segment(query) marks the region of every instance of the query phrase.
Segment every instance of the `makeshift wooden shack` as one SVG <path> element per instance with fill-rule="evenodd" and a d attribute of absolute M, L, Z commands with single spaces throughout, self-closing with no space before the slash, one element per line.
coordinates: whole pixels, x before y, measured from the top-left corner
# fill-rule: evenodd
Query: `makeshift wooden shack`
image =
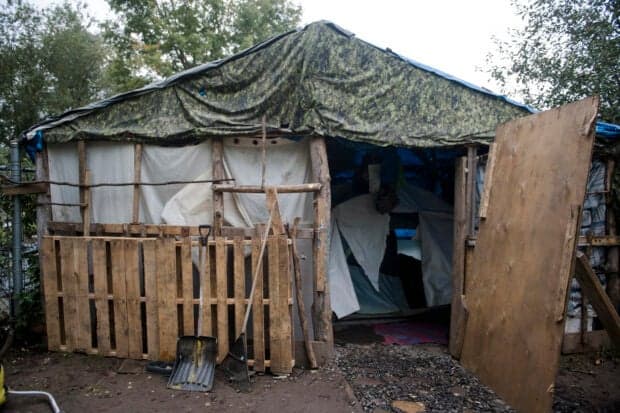
<path fill-rule="evenodd" d="M 254 298 L 249 338 L 251 363 L 255 370 L 289 373 L 295 360 L 296 317 L 293 310 L 292 245 L 299 239 L 302 254 L 303 300 L 312 324 L 310 344 L 321 361 L 328 357 L 332 348 L 332 306 L 351 294 L 331 278 L 332 182 L 346 175 L 342 165 L 348 152 L 394 149 L 401 160 L 409 152 L 419 159 L 427 155 L 448 165 L 450 193 L 456 164 L 456 204 L 459 226 L 455 243 L 455 272 L 465 264 L 463 247 L 475 237 L 476 168 L 499 124 L 531 113 L 530 108 L 363 41 L 329 22 L 318 22 L 273 38 L 229 58 L 199 66 L 150 85 L 63 114 L 34 126 L 24 133 L 24 143 L 36 159 L 38 180 L 50 188 L 39 196 L 38 221 L 49 349 L 121 357 L 169 360 L 174 357 L 176 337 L 185 334 L 216 335 L 220 361 L 238 332 L 248 298 L 249 275 L 257 260 L 257 239 L 267 218 L 264 193 L 267 187 L 277 190 L 282 221 L 291 226 L 296 218 L 302 220 L 294 238 L 281 227 L 270 236 L 259 290 L 263 294 Z M 206 259 L 199 259 L 199 225 L 213 225 Z M 618 245 L 612 225 L 606 235 L 583 239 L 591 245 Z M 602 140 L 601 149 L 611 155 L 612 141 Z M 618 133 L 613 125 L 604 125 L 614 138 Z M 434 163 L 429 161 L 422 166 L 432 173 Z M 201 267 L 207 275 L 199 278 Z"/>

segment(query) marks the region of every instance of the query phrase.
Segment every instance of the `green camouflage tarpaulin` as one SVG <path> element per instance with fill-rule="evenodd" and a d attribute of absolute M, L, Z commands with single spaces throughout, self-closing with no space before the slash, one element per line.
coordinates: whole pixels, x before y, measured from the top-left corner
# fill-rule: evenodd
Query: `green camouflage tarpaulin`
<path fill-rule="evenodd" d="M 528 108 L 443 74 L 438 74 L 432 69 L 360 40 L 331 23 L 317 22 L 300 29 L 283 34 L 229 58 L 199 66 L 162 81 L 64 114 L 35 126 L 25 133 L 30 138 L 40 129 L 46 142 L 67 142 L 75 139 L 128 140 L 156 143 L 186 142 L 217 136 L 236 136 L 259 133 L 263 115 L 271 132 L 319 135 L 337 137 L 384 146 L 427 147 L 456 146 L 471 142 L 489 142 L 498 124 L 529 113 Z"/>

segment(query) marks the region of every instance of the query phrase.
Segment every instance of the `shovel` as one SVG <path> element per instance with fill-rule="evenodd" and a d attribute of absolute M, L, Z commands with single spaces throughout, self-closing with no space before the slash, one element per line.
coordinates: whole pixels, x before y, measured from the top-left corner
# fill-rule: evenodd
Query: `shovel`
<path fill-rule="evenodd" d="M 213 386 L 216 359 L 217 343 L 216 337 L 199 336 L 197 337 L 193 336 L 184 336 L 179 338 L 177 342 L 177 350 L 175 362 L 168 381 L 167 387 L 171 389 L 179 390 L 209 392 Z M 199 264 L 200 266 L 200 279 L 203 283 L 206 276 L 205 265 L 208 242 L 208 238 L 211 228 L 209 225 L 199 225 L 199 231 L 201 247 Z M 199 314 L 202 314 L 203 301 L 209 298 L 200 296 L 200 309 Z M 199 335 L 202 323 L 199 319 Z"/>
<path fill-rule="evenodd" d="M 262 264 L 262 260 L 266 244 L 272 221 L 273 214 L 271 210 L 262 239 L 260 250 L 249 296 L 244 319 L 239 336 L 231 346 L 227 355 L 222 362 L 221 365 L 231 382 L 237 383 L 242 391 L 249 391 L 250 381 L 249 377 L 246 335 L 246 331 L 258 277 Z"/>

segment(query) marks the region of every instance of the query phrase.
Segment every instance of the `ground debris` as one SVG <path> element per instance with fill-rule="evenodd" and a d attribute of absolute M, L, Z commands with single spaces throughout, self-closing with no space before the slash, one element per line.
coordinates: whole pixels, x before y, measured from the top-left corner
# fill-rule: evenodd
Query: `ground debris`
<path fill-rule="evenodd" d="M 460 412 L 465 410 L 503 412 L 514 411 L 461 366 L 442 347 L 440 352 L 436 346 L 419 345 L 415 346 L 387 346 L 375 343 L 368 345 L 347 344 L 336 348 L 336 364 L 350 384 L 359 403 L 366 412 L 381 410 L 399 413 L 405 411 L 404 406 L 420 412 Z"/>

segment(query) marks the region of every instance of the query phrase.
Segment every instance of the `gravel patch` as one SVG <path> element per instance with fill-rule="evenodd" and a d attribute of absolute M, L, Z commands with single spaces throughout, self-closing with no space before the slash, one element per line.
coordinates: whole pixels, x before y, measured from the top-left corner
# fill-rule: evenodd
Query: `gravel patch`
<path fill-rule="evenodd" d="M 392 401 L 403 400 L 418 402 L 424 404 L 426 412 L 514 412 L 489 389 L 480 383 L 476 377 L 469 373 L 450 356 L 444 347 L 432 345 L 400 346 L 388 346 L 381 344 L 360 345 L 347 344 L 336 348 L 336 365 L 346 378 L 362 408 L 368 412 L 398 412 L 392 406 Z"/>

